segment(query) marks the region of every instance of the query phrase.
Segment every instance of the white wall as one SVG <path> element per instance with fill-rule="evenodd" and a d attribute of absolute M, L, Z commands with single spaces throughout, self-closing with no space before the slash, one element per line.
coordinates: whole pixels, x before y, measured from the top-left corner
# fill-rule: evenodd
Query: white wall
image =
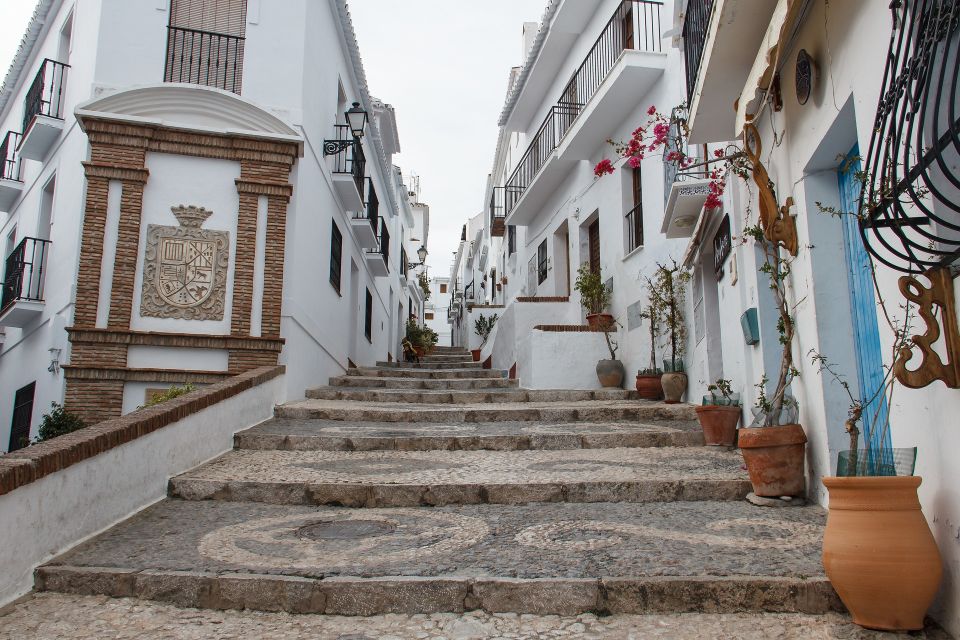
<path fill-rule="evenodd" d="M 7 542 L 0 549 L 0 606 L 31 590 L 33 569 L 71 547 L 127 518 L 134 513 L 165 497 L 168 479 L 203 463 L 232 449 L 232 434 L 272 417 L 273 406 L 283 400 L 285 383 L 281 376 L 212 406 L 159 430 L 0 496 L 0 538 Z"/>

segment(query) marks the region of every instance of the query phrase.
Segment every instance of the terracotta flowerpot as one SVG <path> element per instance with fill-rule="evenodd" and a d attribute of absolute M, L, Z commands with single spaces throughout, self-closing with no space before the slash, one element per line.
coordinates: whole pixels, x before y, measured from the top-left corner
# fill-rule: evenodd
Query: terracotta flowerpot
<path fill-rule="evenodd" d="M 663 395 L 663 388 L 661 384 L 661 377 L 659 374 L 649 375 L 638 375 L 636 377 L 636 389 L 641 399 L 652 400 L 660 400 Z"/>
<path fill-rule="evenodd" d="M 736 439 L 736 428 L 741 416 L 741 408 L 737 406 L 725 406 L 708 405 L 695 407 L 699 421 L 704 433 L 705 444 L 711 446 L 733 446 Z"/>
<path fill-rule="evenodd" d="M 805 475 L 804 471 L 806 435 L 799 423 L 781 426 L 746 428 L 739 430 L 738 443 L 747 467 L 754 492 L 757 496 L 766 497 L 795 496 L 803 494 L 805 487 Z"/>
<path fill-rule="evenodd" d="M 830 500 L 828 518 L 824 535 L 822 560 L 827 575 L 857 624 L 868 628 L 889 631 L 921 630 L 925 615 L 937 592 L 942 574 L 940 554 L 920 506 L 916 491 L 923 479 L 915 476 L 894 477 L 824 477 L 823 482 L 829 491 Z"/>
<path fill-rule="evenodd" d="M 596 330 L 603 330 L 611 327 L 614 323 L 614 319 L 611 314 L 602 313 L 598 314 L 587 314 L 586 319 L 589 327 Z"/>
<path fill-rule="evenodd" d="M 599 361 L 596 367 L 596 372 L 601 385 L 605 388 L 622 388 L 623 381 L 625 376 L 625 370 L 621 361 L 604 359 Z"/>
<path fill-rule="evenodd" d="M 661 383 L 664 395 L 664 403 L 671 404 L 679 403 L 687 387 L 687 374 L 683 372 L 668 372 L 661 375 Z"/>
<path fill-rule="evenodd" d="M 471 352 L 472 358 L 474 362 L 478 362 L 480 361 L 481 353 L 481 349 L 472 349 Z"/>

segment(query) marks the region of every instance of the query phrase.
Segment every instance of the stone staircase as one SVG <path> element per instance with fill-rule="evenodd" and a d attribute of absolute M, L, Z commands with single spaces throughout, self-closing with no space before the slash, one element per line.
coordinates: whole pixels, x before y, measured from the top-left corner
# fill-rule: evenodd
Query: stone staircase
<path fill-rule="evenodd" d="M 822 570 L 819 557 L 824 513 L 817 507 L 758 509 L 743 500 L 750 487 L 738 452 L 704 447 L 692 407 L 640 401 L 629 391 L 528 391 L 497 371 L 483 370 L 464 350 L 440 349 L 417 365 L 390 362 L 353 370 L 306 394 L 308 399 L 277 407 L 274 419 L 235 436 L 235 451 L 169 481 L 169 498 L 36 570 L 38 590 L 151 599 L 190 607 L 352 615 L 483 611 L 544 614 L 703 612 L 720 613 L 761 611 L 823 613 L 841 608 Z"/>

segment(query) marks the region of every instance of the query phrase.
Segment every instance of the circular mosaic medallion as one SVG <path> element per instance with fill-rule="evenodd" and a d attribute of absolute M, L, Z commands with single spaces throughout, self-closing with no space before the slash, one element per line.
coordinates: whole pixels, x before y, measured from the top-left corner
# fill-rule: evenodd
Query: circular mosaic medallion
<path fill-rule="evenodd" d="M 388 521 L 362 520 L 343 520 L 339 521 L 323 521 L 305 525 L 296 530 L 298 535 L 301 539 L 317 541 L 328 540 L 353 540 L 375 536 L 379 536 L 393 533 L 396 529 L 396 524 Z"/>

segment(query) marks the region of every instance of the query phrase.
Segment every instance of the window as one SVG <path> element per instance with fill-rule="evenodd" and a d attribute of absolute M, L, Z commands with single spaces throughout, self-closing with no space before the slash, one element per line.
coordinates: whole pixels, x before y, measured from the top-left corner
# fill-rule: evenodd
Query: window
<path fill-rule="evenodd" d="M 25 386 L 16 391 L 15 395 L 8 451 L 12 451 L 26 447 L 29 443 L 29 439 L 34 399 L 35 381 Z"/>
<path fill-rule="evenodd" d="M 513 255 L 516 251 L 516 225 L 508 225 L 508 255 Z"/>
<path fill-rule="evenodd" d="M 598 219 L 588 226 L 588 232 L 589 264 L 591 272 L 599 274 L 601 269 L 600 258 L 600 246 L 599 219 Z"/>
<path fill-rule="evenodd" d="M 448 289 L 447 290 L 448 285 L 446 284 L 440 284 L 440 293 L 442 294 L 446 294 Z"/>
<path fill-rule="evenodd" d="M 548 260 L 547 255 L 547 242 L 545 238 L 538 247 L 537 258 L 537 268 L 538 284 L 542 284 L 547 278 L 547 264 Z"/>
<path fill-rule="evenodd" d="M 626 252 L 631 252 L 643 245 L 643 217 L 642 196 L 641 171 L 639 167 L 632 170 L 632 207 L 625 216 L 626 238 Z"/>
<path fill-rule="evenodd" d="M 240 94 L 241 88 L 247 5 L 247 0 L 171 0 L 164 81 L 189 83 L 215 87 Z"/>
<path fill-rule="evenodd" d="M 373 304 L 372 295 L 369 289 L 366 289 L 365 298 L 365 312 L 364 329 L 365 335 L 368 341 L 372 342 L 372 318 L 373 310 L 372 306 Z"/>
<path fill-rule="evenodd" d="M 424 316 L 425 320 L 433 320 L 434 318 L 434 313 L 432 312 L 425 312 Z"/>
<path fill-rule="evenodd" d="M 330 268 L 329 281 L 339 295 L 341 291 L 341 274 L 342 252 L 342 234 L 335 221 L 332 221 L 332 228 L 330 258 Z"/>

